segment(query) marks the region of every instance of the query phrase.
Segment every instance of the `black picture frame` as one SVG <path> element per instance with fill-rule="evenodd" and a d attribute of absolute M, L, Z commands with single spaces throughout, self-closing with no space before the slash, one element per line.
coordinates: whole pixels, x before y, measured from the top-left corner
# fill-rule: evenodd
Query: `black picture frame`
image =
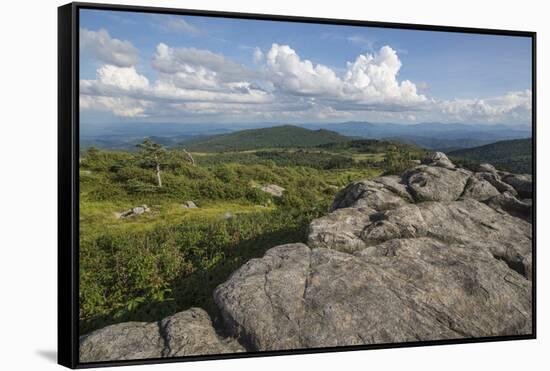
<path fill-rule="evenodd" d="M 198 10 L 75 2 L 58 8 L 58 363 L 69 368 L 88 368 L 92 367 L 149 364 L 236 358 L 275 356 L 282 355 L 409 347 L 536 339 L 537 318 L 536 314 L 536 234 L 537 230 L 536 215 L 536 121 L 537 115 L 536 32 L 478 28 L 454 27 L 447 26 L 321 18 Z M 532 43 L 532 148 L 533 170 L 533 201 L 532 300 L 532 333 L 527 335 L 488 337 L 353 346 L 239 353 L 228 354 L 134 360 L 128 361 L 111 361 L 88 363 L 80 363 L 78 358 L 79 336 L 78 324 L 79 252 L 79 114 L 79 13 L 80 9 L 86 9 L 186 15 L 323 24 L 362 26 L 386 28 L 494 35 L 519 36 L 530 38 Z"/>

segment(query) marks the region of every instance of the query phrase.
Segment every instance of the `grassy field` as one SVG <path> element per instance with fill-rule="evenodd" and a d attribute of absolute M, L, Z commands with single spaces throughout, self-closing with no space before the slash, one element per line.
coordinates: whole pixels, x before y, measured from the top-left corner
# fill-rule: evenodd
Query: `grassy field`
<path fill-rule="evenodd" d="M 80 328 L 83 334 L 106 325 L 129 320 L 146 321 L 157 320 L 177 311 L 196 306 L 206 309 L 215 318 L 216 314 L 211 292 L 234 271 L 251 258 L 262 256 L 267 249 L 280 244 L 305 241 L 306 229 L 311 220 L 327 213 L 331 202 L 338 190 L 354 180 L 376 177 L 385 172 L 397 171 L 396 164 L 388 163 L 388 156 L 396 160 L 395 149 L 370 153 L 339 144 L 329 148 L 265 148 L 241 151 L 192 153 L 197 164 L 193 165 L 182 150 L 165 151 L 161 169 L 162 187 L 158 186 L 154 169 L 142 158 L 140 153 L 101 151 L 92 148 L 82 153 L 80 176 Z M 127 218 L 117 218 L 116 213 L 145 204 L 151 211 Z M 262 191 L 258 187 L 272 183 L 285 188 L 283 196 L 278 198 Z M 191 209 L 181 206 L 185 201 L 193 201 L 199 208 Z M 400 156 L 408 159 L 412 156 L 402 150 Z M 400 159 L 399 166 L 406 166 L 406 160 Z"/>

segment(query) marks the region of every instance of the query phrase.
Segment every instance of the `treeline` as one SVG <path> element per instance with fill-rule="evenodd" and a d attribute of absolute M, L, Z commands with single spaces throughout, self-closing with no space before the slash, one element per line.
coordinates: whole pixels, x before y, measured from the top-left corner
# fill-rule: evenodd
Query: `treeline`
<path fill-rule="evenodd" d="M 532 138 L 502 141 L 482 146 L 449 152 L 449 154 L 454 160 L 464 164 L 487 162 L 502 170 L 517 173 L 532 173 Z"/>

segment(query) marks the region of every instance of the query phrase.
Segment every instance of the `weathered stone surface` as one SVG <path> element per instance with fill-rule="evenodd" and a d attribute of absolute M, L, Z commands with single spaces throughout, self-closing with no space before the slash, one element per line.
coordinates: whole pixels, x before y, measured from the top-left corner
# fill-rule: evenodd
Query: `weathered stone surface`
<path fill-rule="evenodd" d="M 284 245 L 269 250 L 263 258 L 251 260 L 215 291 L 215 299 L 232 330 L 251 350 L 271 350 L 428 340 L 530 333 L 531 283 L 483 248 L 457 243 L 446 243 L 430 238 L 395 239 L 382 244 L 368 247 L 353 255 L 323 248 L 309 250 L 305 245 Z"/>
<path fill-rule="evenodd" d="M 222 339 L 216 334 L 208 315 L 204 310 L 197 308 L 190 308 L 192 309 L 177 313 L 160 321 L 160 332 L 163 338 L 165 347 L 162 353 L 162 357 L 171 357 L 195 355 L 208 354 L 232 353 L 244 351 L 244 348 L 234 340 L 230 338 Z"/>
<path fill-rule="evenodd" d="M 475 173 L 475 177 L 481 180 L 485 180 L 492 184 L 499 192 L 508 192 L 513 195 L 517 195 L 517 191 L 510 185 L 502 181 L 499 175 L 494 173 L 485 172 Z"/>
<path fill-rule="evenodd" d="M 500 195 L 500 192 L 488 181 L 473 174 L 468 180 L 465 188 L 460 198 L 469 198 L 481 201 L 484 201 L 490 198 L 495 196 Z"/>
<path fill-rule="evenodd" d="M 533 221 L 532 220 L 532 202 L 526 201 L 528 202 L 521 201 L 508 192 L 503 193 L 498 195 L 491 198 L 487 201 L 487 205 L 497 210 L 501 210 L 511 215 L 516 217 L 521 218 L 529 222 Z"/>
<path fill-rule="evenodd" d="M 417 205 L 411 204 L 391 210 L 385 212 L 378 215 L 378 219 L 372 223 L 365 225 L 361 237 L 362 241 L 367 245 L 377 244 L 381 242 L 396 238 L 408 238 L 421 237 L 427 235 L 428 226 L 420 209 Z"/>
<path fill-rule="evenodd" d="M 138 322 L 128 322 L 109 326 L 81 337 L 80 342 L 80 362 L 91 362 L 121 360 L 128 360 L 206 354 L 232 353 L 245 350 L 238 343 L 231 339 L 222 339 L 216 334 L 208 315 L 204 310 L 197 308 L 193 308 L 166 318 L 159 322 L 148 323 Z"/>
<path fill-rule="evenodd" d="M 399 192 L 393 192 L 392 187 L 388 187 L 382 183 L 376 182 L 369 180 L 365 180 L 352 183 L 338 192 L 332 205 L 333 210 L 350 207 L 357 208 L 369 208 L 378 211 L 387 210 L 408 203 L 399 194 Z"/>
<path fill-rule="evenodd" d="M 231 331 L 249 348 L 257 350 L 280 349 L 296 349 L 301 347 L 299 332 L 301 331 L 299 321 L 304 315 L 303 296 L 310 264 L 310 250 L 305 244 L 287 244 L 270 249 L 263 258 L 250 260 L 232 275 L 229 280 L 218 287 L 214 293 L 214 299 Z"/>
<path fill-rule="evenodd" d="M 467 171 L 463 169 L 450 169 L 442 167 L 428 166 L 420 166 L 405 174 L 405 178 L 407 182 L 410 191 L 416 202 L 429 201 L 453 201 L 459 198 L 463 192 L 467 182 L 471 174 Z"/>
<path fill-rule="evenodd" d="M 451 162 L 445 154 L 441 152 L 432 152 L 427 155 L 421 162 L 423 164 L 431 166 L 444 167 L 442 168 L 454 169 L 455 165 Z"/>
<path fill-rule="evenodd" d="M 380 220 L 367 226 L 363 232 L 362 239 L 367 245 L 371 245 L 397 238 L 430 236 L 449 243 L 479 244 L 483 242 L 487 250 L 494 256 L 505 261 L 516 270 L 523 274 L 527 269 L 526 265 L 530 264 L 526 256 L 531 253 L 532 243 L 532 227 L 528 222 L 509 215 L 500 213 L 480 202 L 470 199 L 446 203 L 439 203 L 433 202 L 417 204 L 388 211 L 383 214 Z"/>
<path fill-rule="evenodd" d="M 372 179 L 373 182 L 381 184 L 387 189 L 391 191 L 400 197 L 407 201 L 412 202 L 413 200 L 409 192 L 408 191 L 406 182 L 404 182 L 400 176 L 388 175 L 390 176 L 384 176 Z"/>
<path fill-rule="evenodd" d="M 502 181 L 512 186 L 518 193 L 522 197 L 532 198 L 533 187 L 532 180 L 532 176 L 527 174 L 510 174 L 503 177 Z"/>
<path fill-rule="evenodd" d="M 486 172 L 494 174 L 497 174 L 497 170 L 493 165 L 486 163 L 480 163 L 482 164 L 478 164 L 475 169 L 476 172 Z"/>
<path fill-rule="evenodd" d="M 152 358 L 158 358 L 162 356 L 163 345 L 163 341 L 160 335 L 158 323 L 127 322 L 109 326 L 93 332 L 80 338 L 80 362 L 93 362 L 119 360 L 126 360 Z"/>
<path fill-rule="evenodd" d="M 361 239 L 361 233 L 366 225 L 370 224 L 370 215 L 376 212 L 372 209 L 356 208 L 341 208 L 323 217 L 313 220 L 308 229 L 308 245 L 311 247 L 322 247 L 349 252 L 353 252 L 366 246 Z"/>

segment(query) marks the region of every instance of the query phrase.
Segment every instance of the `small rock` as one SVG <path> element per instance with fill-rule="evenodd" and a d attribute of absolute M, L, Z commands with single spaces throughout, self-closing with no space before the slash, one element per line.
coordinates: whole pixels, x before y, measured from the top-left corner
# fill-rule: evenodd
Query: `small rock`
<path fill-rule="evenodd" d="M 192 201 L 185 201 L 182 205 L 183 208 L 192 208 L 190 209 L 198 208 L 196 204 Z"/>
<path fill-rule="evenodd" d="M 114 214 L 115 218 L 119 219 L 120 218 L 126 218 L 135 216 L 150 212 L 150 209 L 146 204 L 139 206 L 120 212 L 115 212 Z"/>
<path fill-rule="evenodd" d="M 270 194 L 275 197 L 282 197 L 283 194 L 285 190 L 285 188 L 279 186 L 274 184 L 268 184 L 261 187 L 259 188 L 264 192 Z"/>
<path fill-rule="evenodd" d="M 132 213 L 136 215 L 139 215 L 145 213 L 145 210 L 147 210 L 143 207 L 136 207 L 132 209 Z"/>

